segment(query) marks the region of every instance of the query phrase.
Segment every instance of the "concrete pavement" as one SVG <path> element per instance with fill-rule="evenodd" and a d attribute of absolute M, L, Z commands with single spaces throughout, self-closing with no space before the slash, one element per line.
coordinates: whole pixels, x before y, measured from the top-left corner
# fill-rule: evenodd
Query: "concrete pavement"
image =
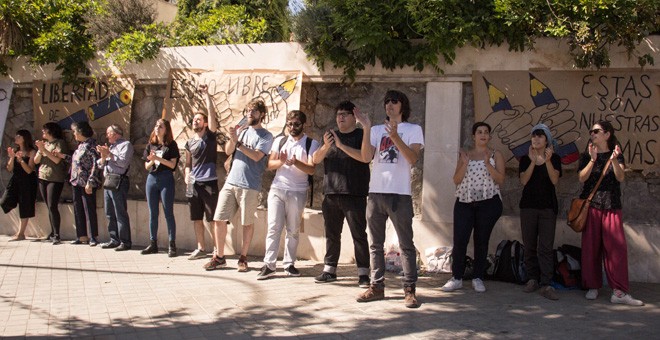
<path fill-rule="evenodd" d="M 76 337 L 106 339 L 138 338 L 143 339 L 184 338 L 188 339 L 273 337 L 282 338 L 561 338 L 604 338 L 657 339 L 660 333 L 660 284 L 631 283 L 631 294 L 647 304 L 641 307 L 614 305 L 609 302 L 610 289 L 604 287 L 596 301 L 586 301 L 583 291 L 560 291 L 560 301 L 549 301 L 537 294 L 523 294 L 520 286 L 499 282 L 486 281 L 487 293 L 479 294 L 473 291 L 469 281 L 464 282 L 465 289 L 452 293 L 440 292 L 439 287 L 449 278 L 448 274 L 420 276 L 417 292 L 422 306 L 417 309 L 405 309 L 400 281 L 392 273 L 388 275 L 385 301 L 358 304 L 353 298 L 364 289 L 357 287 L 354 265 L 340 265 L 338 282 L 316 285 L 312 278 L 322 270 L 322 264 L 306 261 L 296 263 L 304 276 L 298 278 L 286 277 L 279 268 L 277 277 L 263 281 L 255 280 L 262 259 L 250 258 L 250 273 L 237 273 L 236 268 L 237 257 L 228 257 L 229 269 L 207 272 L 201 268 L 205 260 L 189 261 L 186 255 L 168 259 L 167 254 L 141 255 L 138 248 L 123 253 L 89 246 L 27 241 L 9 242 L 9 236 L 0 236 L 0 337 Z"/>

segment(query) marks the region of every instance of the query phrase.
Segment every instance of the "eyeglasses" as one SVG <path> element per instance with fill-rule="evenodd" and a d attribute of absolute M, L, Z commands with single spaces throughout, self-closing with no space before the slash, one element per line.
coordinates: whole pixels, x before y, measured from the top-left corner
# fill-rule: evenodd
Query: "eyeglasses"
<path fill-rule="evenodd" d="M 399 103 L 400 101 L 396 99 L 386 99 L 384 103 L 386 106 L 389 103 L 391 103 L 395 105 Z"/>
<path fill-rule="evenodd" d="M 336 116 L 340 116 L 344 118 L 350 115 L 354 115 L 353 114 L 352 112 L 343 111 L 341 112 L 337 112 Z"/>
<path fill-rule="evenodd" d="M 603 131 L 603 130 L 599 128 L 594 128 L 596 129 L 589 130 L 589 134 L 591 135 L 592 134 L 597 134 Z"/>
<path fill-rule="evenodd" d="M 289 127 L 299 127 L 303 125 L 302 123 L 298 122 L 288 122 L 286 125 Z"/>

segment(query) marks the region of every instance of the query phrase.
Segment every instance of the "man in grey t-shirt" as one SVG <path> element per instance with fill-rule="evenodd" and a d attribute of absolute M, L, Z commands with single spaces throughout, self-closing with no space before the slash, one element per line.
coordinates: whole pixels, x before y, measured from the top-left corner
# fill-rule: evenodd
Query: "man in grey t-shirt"
<path fill-rule="evenodd" d="M 233 154 L 233 158 L 227 178 L 219 194 L 214 219 L 216 221 L 214 231 L 216 249 L 212 259 L 203 267 L 207 270 L 215 270 L 226 266 L 224 251 L 228 221 L 233 217 L 235 213 L 240 211 L 240 220 L 243 227 L 243 242 L 238 263 L 238 271 L 243 272 L 248 271 L 247 254 L 254 232 L 253 227 L 258 200 L 258 195 L 261 188 L 261 178 L 266 168 L 269 153 L 273 140 L 273 136 L 269 131 L 262 127 L 262 123 L 267 113 L 266 106 L 262 100 L 253 100 L 248 105 L 245 113 L 248 119 L 248 126 L 239 128 L 229 127 L 229 134 L 230 138 L 225 145 L 225 151 L 228 155 Z"/>

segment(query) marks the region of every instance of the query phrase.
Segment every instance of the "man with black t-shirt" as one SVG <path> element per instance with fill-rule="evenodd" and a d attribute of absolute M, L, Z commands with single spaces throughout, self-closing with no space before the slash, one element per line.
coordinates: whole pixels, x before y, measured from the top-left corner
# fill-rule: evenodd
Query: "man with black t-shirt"
<path fill-rule="evenodd" d="M 360 150 L 363 136 L 363 130 L 356 128 L 356 119 L 353 112 L 355 105 L 349 101 L 343 101 L 336 107 L 336 119 L 338 130 L 327 131 L 324 136 L 324 145 L 315 152 L 313 156 L 314 165 L 324 162 L 324 200 L 322 204 L 322 209 L 326 239 L 326 252 L 323 272 L 315 278 L 315 282 L 322 283 L 335 281 L 337 277 L 336 272 L 341 249 L 341 234 L 345 218 L 348 223 L 353 239 L 356 262 L 358 269 L 359 287 L 369 287 L 370 282 L 369 273 L 369 248 L 366 230 L 367 225 L 365 215 L 370 176 L 369 164 L 353 158 L 341 149 L 345 146 Z M 334 143 L 337 139 L 341 143 Z"/>

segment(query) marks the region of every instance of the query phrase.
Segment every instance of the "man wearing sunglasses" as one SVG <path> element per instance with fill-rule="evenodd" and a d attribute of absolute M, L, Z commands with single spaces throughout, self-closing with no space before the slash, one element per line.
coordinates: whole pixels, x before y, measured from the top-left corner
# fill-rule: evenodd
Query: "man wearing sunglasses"
<path fill-rule="evenodd" d="M 287 124 L 288 136 L 282 136 L 275 139 L 270 154 L 268 162 L 268 170 L 276 171 L 268 196 L 268 227 L 266 241 L 266 249 L 263 266 L 257 277 L 258 281 L 267 279 L 275 274 L 278 251 L 283 230 L 286 226 L 285 249 L 283 259 L 284 272 L 288 276 L 296 277 L 301 275 L 294 265 L 296 259 L 300 224 L 307 195 L 308 181 L 308 176 L 313 175 L 315 167 L 312 161 L 313 155 L 318 148 L 318 142 L 314 141 L 303 132 L 303 127 L 306 122 L 306 116 L 302 111 L 294 110 L 287 114 Z"/>
<path fill-rule="evenodd" d="M 403 269 L 404 301 L 406 307 L 415 308 L 419 306 L 416 295 L 417 270 L 416 265 L 416 250 L 413 240 L 412 219 L 414 214 L 411 193 L 411 167 L 419 160 L 424 143 L 421 126 L 407 122 L 411 114 L 409 100 L 405 94 L 399 91 L 389 90 L 384 97 L 384 105 L 386 120 L 384 124 L 372 126 L 368 116 L 356 110 L 355 114 L 358 122 L 364 127 L 364 133 L 361 150 L 348 150 L 348 154 L 358 152 L 364 162 L 373 161 L 372 172 L 369 187 L 369 196 L 367 206 L 367 222 L 371 237 L 370 253 L 371 267 L 371 286 L 355 299 L 359 302 L 368 302 L 384 299 L 384 287 L 385 269 L 384 246 L 387 218 L 391 220 L 398 237 Z"/>
<path fill-rule="evenodd" d="M 362 162 L 361 157 L 353 158 L 343 150 L 345 145 L 360 152 L 364 130 L 357 127 L 354 112 L 356 107 L 351 101 L 343 101 L 335 108 L 337 129 L 328 131 L 324 135 L 324 144 L 314 155 L 313 160 L 315 164 L 324 163 L 324 199 L 322 205 L 326 243 L 326 251 L 323 272 L 315 278 L 315 283 L 326 283 L 336 281 L 337 277 L 336 271 L 339 260 L 341 248 L 341 235 L 345 219 L 349 227 L 353 240 L 355 261 L 357 266 L 358 278 L 358 285 L 364 289 L 370 286 L 369 269 L 369 252 L 368 237 L 366 232 L 367 224 L 365 215 L 370 174 L 369 162 Z"/>
<path fill-rule="evenodd" d="M 237 267 L 239 272 L 248 272 L 247 254 L 254 232 L 254 224 L 258 201 L 258 195 L 261 189 L 262 176 L 266 168 L 268 158 L 264 156 L 270 151 L 273 140 L 272 134 L 261 125 L 267 114 L 265 103 L 258 98 L 248 103 L 245 114 L 248 122 L 247 126 L 229 127 L 229 139 L 225 145 L 225 151 L 228 155 L 233 154 L 233 160 L 227 177 L 218 197 L 218 201 L 214 216 L 215 224 L 214 232 L 216 249 L 212 259 L 203 267 L 207 270 L 215 270 L 226 266 L 224 251 L 228 221 L 239 211 L 240 222 L 243 227 L 242 245 Z"/>

